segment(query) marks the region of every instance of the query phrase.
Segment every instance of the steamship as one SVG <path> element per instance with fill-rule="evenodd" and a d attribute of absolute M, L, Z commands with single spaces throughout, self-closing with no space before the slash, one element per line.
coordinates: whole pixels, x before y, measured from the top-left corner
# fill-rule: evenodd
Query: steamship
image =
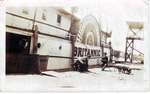
<path fill-rule="evenodd" d="M 92 15 L 88 15 L 81 19 L 69 12 L 63 8 L 57 7 L 8 7 L 6 10 L 6 73 L 27 73 L 31 72 L 34 73 L 38 73 L 42 71 L 55 70 L 71 70 L 71 65 L 75 59 L 75 58 L 79 57 L 83 57 L 89 55 L 92 57 L 89 61 L 89 66 L 93 66 L 100 62 L 100 58 L 105 51 L 110 57 L 111 51 L 111 43 L 106 40 L 112 36 L 100 28 L 101 26 L 100 22 L 98 21 L 96 17 Z"/>

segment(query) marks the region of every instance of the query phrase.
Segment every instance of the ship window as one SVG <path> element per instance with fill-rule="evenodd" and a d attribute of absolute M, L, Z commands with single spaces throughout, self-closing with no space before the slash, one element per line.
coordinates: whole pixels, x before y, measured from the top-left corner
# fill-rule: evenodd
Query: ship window
<path fill-rule="evenodd" d="M 45 20 L 46 20 L 46 16 L 45 13 L 42 13 L 42 19 Z"/>
<path fill-rule="evenodd" d="M 47 20 L 47 14 L 46 16 L 47 12 L 44 8 L 42 15 L 42 20 Z"/>
<path fill-rule="evenodd" d="M 57 15 L 57 23 L 61 23 L 61 15 Z"/>
<path fill-rule="evenodd" d="M 29 14 L 29 10 L 27 8 L 23 8 L 25 9 L 22 9 L 22 13 L 27 14 L 25 15 Z"/>

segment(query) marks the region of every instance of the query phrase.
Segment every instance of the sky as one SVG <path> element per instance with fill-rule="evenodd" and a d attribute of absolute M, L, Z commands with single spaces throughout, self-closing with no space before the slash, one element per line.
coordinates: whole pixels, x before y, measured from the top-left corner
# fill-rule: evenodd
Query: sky
<path fill-rule="evenodd" d="M 145 0 L 92 0 L 88 0 L 88 2 L 83 3 L 83 2 L 78 5 L 79 8 L 77 13 L 76 14 L 81 20 L 82 22 L 82 17 L 83 19 L 85 15 L 91 14 L 97 17 L 97 18 L 101 24 L 102 29 L 105 31 L 105 30 L 112 31 L 112 35 L 111 42 L 112 40 L 112 45 L 114 49 L 124 51 L 125 49 L 125 39 L 129 30 L 126 23 L 128 21 L 136 21 L 145 22 L 147 19 L 147 10 L 148 6 L 146 5 Z M 135 48 L 141 51 L 142 52 L 144 52 L 144 41 L 135 41 Z"/>
<path fill-rule="evenodd" d="M 63 7 L 67 9 L 73 6 L 75 6 L 79 7 L 78 11 L 76 14 L 81 20 L 82 22 L 82 18 L 87 15 L 90 14 L 94 15 L 99 21 L 101 24 L 102 29 L 105 31 L 105 30 L 112 31 L 112 35 L 111 42 L 112 40 L 112 45 L 114 49 L 124 51 L 125 49 L 125 40 L 127 33 L 128 30 L 129 32 L 126 22 L 129 21 L 140 21 L 145 23 L 147 21 L 147 17 L 148 13 L 147 14 L 148 9 L 148 5 L 146 3 L 150 2 L 148 1 L 150 0 L 31 0 L 7 0 L 6 6 L 23 6 L 21 5 L 29 6 L 59 6 Z M 136 48 L 141 51 L 144 52 L 144 46 L 143 41 L 137 41 L 135 44 Z M 13 2 L 16 1 L 18 2 Z M 145 30 L 144 32 L 146 32 Z"/>

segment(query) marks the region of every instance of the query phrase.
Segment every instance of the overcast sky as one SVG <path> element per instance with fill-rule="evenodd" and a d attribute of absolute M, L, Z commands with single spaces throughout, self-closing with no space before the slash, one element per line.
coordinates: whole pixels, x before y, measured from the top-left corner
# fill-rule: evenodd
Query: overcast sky
<path fill-rule="evenodd" d="M 103 30 L 107 30 L 108 28 L 108 31 L 112 31 L 112 45 L 114 49 L 120 50 L 124 51 L 125 49 L 125 39 L 127 35 L 127 31 L 129 31 L 127 26 L 126 21 L 137 21 L 144 22 L 144 24 L 147 17 L 147 10 L 148 6 L 146 5 L 144 0 L 92 0 L 88 0 L 88 2 L 80 2 L 79 9 L 77 14 L 81 19 L 86 15 L 91 14 L 96 16 L 100 22 Z M 135 44 L 135 48 L 143 52 L 144 46 L 143 42 L 141 41 L 136 41 Z"/>
<path fill-rule="evenodd" d="M 72 6 L 78 6 L 79 8 L 78 13 L 76 13 L 81 19 L 81 21 L 83 17 L 89 14 L 91 14 L 97 17 L 101 24 L 103 30 L 107 30 L 107 29 L 112 31 L 112 45 L 114 49 L 120 50 L 124 51 L 125 47 L 125 40 L 127 33 L 128 29 L 127 26 L 126 21 L 141 21 L 145 23 L 148 14 L 147 11 L 148 5 L 145 4 L 149 1 L 147 0 L 15 0 L 16 2 L 13 0 L 7 0 L 7 6 L 23 6 L 21 5 L 28 6 L 58 6 L 65 7 L 66 9 Z M 137 45 L 136 43 L 136 48 L 143 52 L 144 46 L 142 41 L 138 41 Z"/>

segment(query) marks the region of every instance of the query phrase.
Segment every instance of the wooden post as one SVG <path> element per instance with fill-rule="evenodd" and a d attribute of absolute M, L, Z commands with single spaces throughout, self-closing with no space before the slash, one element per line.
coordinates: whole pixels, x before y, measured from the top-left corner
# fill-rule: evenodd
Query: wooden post
<path fill-rule="evenodd" d="M 128 41 L 126 37 L 126 42 L 125 53 L 125 64 L 127 60 L 127 43 Z"/>
<path fill-rule="evenodd" d="M 33 65 L 38 68 L 37 69 L 37 71 L 36 69 L 37 73 L 41 73 L 40 59 L 40 56 L 37 55 L 37 51 L 38 47 L 37 48 L 38 36 L 38 26 L 36 24 L 34 28 L 33 39 L 33 47 L 32 54 L 34 54 L 33 58 L 36 59 L 37 64 Z"/>
<path fill-rule="evenodd" d="M 36 24 L 34 29 L 33 36 L 33 48 L 32 53 L 35 54 L 37 53 L 37 48 L 38 36 L 38 26 Z"/>
<path fill-rule="evenodd" d="M 109 62 L 112 63 L 112 49 L 111 42 L 109 42 L 109 44 L 110 56 Z"/>
<path fill-rule="evenodd" d="M 132 43 L 131 47 L 132 45 L 131 50 L 132 48 L 131 56 L 130 63 L 133 63 L 133 57 L 134 53 L 133 55 L 134 45 L 134 39 L 132 39 Z"/>

